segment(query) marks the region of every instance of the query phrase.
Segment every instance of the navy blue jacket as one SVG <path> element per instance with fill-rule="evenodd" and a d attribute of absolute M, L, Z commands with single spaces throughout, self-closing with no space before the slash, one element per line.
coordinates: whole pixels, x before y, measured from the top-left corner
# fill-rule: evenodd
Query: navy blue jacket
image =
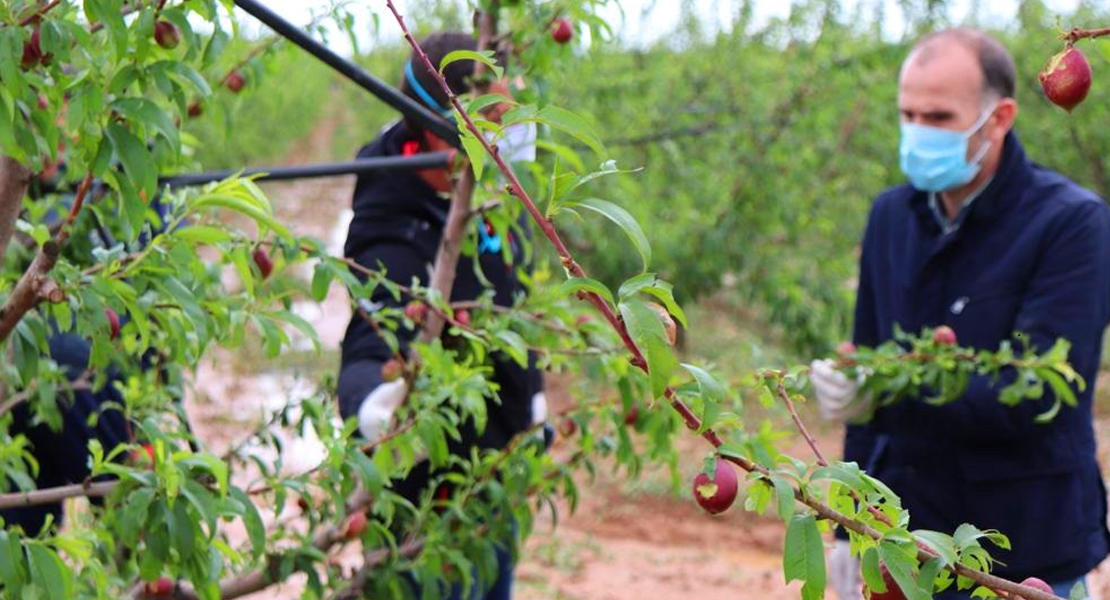
<path fill-rule="evenodd" d="M 354 216 L 349 228 L 344 250 L 346 256 L 369 268 L 384 266 L 389 280 L 407 285 L 416 279 L 426 286 L 440 241 L 449 203 L 413 171 L 365 174 L 358 177 L 353 198 Z M 529 428 L 532 420 L 531 397 L 542 389 L 542 377 L 537 368 L 523 369 L 499 352 L 492 355 L 493 380 L 499 385 L 500 404 L 489 404 L 487 427 L 479 437 L 471 430 L 464 431 L 462 441 L 449 441 L 449 450 L 463 454 L 468 447 L 503 448 L 515 434 Z M 341 345 L 342 361 L 338 390 L 341 415 L 345 418 L 356 416 L 359 406 L 368 393 L 382 383 L 380 371 L 382 364 L 391 358 L 390 347 L 357 312 L 352 317 Z M 508 307 L 526 290 L 516 275 L 523 262 L 523 252 L 518 244 L 513 243 L 513 264 L 506 264 L 501 253 L 482 252 L 477 257 L 461 256 L 451 297 L 453 301 L 472 300 L 491 290 L 495 304 Z M 359 150 L 358 157 L 401 156 L 404 143 L 415 138 L 402 121 Z M 425 463 L 395 489 L 412 500 L 426 482 Z M 371 306 L 403 306 L 407 299 L 397 300 L 383 288 L 378 288 L 369 299 Z M 396 333 L 404 353 L 415 335 L 415 331 L 401 327 Z"/>
<path fill-rule="evenodd" d="M 993 351 L 1016 332 L 1026 333 L 1034 346 L 1043 351 L 1061 337 L 1073 343 L 1069 361 L 1088 383 L 1076 408 L 1065 407 L 1050 424 L 1035 424 L 1034 417 L 1053 404 L 1049 390 L 1043 399 L 1008 408 L 998 401 L 998 385 L 983 377 L 973 378 L 963 398 L 943 407 L 929 406 L 920 399 L 908 399 L 878 410 L 870 424 L 848 426 L 844 456 L 891 486 L 911 513 L 911 527 L 952 533 L 961 522 L 999 530 L 1011 538 L 1012 552 L 990 547 L 993 556 L 1003 562 L 995 572 L 1018 579 L 1033 575 L 1053 582 L 1085 574 L 1107 555 L 1110 535 L 1106 528 L 1106 494 L 1098 465 L 1091 407 L 1104 330 L 1110 320 L 1110 210 L 1100 198 L 1058 174 L 1030 162 L 1015 134 L 1006 137 L 1002 161 L 990 185 L 973 203 L 961 227 L 943 233 L 927 205 L 927 195 L 906 184 L 884 191 L 873 204 L 863 242 L 854 335 L 856 344 L 873 346 L 893 338 L 895 325 L 911 333 L 946 323 L 956 331 L 960 345 Z"/>

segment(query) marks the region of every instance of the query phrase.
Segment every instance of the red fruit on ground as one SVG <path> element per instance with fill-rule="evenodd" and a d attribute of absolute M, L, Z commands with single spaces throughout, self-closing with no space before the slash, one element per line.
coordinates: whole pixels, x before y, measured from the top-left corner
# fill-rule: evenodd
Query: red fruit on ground
<path fill-rule="evenodd" d="M 104 311 L 110 326 L 110 340 L 113 341 L 119 337 L 120 331 L 120 322 L 118 314 L 112 308 L 105 308 Z"/>
<path fill-rule="evenodd" d="M 261 274 L 262 278 L 265 279 L 269 277 L 273 269 L 273 262 L 265 248 L 258 246 L 252 252 L 252 257 Z"/>
<path fill-rule="evenodd" d="M 1039 79 L 1046 95 L 1051 102 L 1070 112 L 1086 98 L 1092 83 L 1092 72 L 1089 62 L 1083 53 L 1075 47 L 1069 47 L 1051 58 L 1039 75 Z"/>
<path fill-rule="evenodd" d="M 693 482 L 693 493 L 696 500 L 703 509 L 712 514 L 718 514 L 725 511 L 734 503 L 738 490 L 738 479 L 735 469 L 727 461 L 719 460 L 716 463 L 715 472 L 712 480 L 704 473 L 698 473 Z"/>
<path fill-rule="evenodd" d="M 179 30 L 174 24 L 164 20 L 159 20 L 154 27 L 154 37 L 158 45 L 166 49 L 173 49 L 179 45 L 181 36 Z"/>
<path fill-rule="evenodd" d="M 553 24 L 551 32 L 551 36 L 556 43 L 562 44 L 566 44 L 572 39 L 574 32 L 573 28 L 569 20 L 564 18 L 558 18 Z"/>
<path fill-rule="evenodd" d="M 934 332 L 934 341 L 940 345 L 957 345 L 957 337 L 955 331 L 949 326 L 942 325 L 936 328 Z"/>

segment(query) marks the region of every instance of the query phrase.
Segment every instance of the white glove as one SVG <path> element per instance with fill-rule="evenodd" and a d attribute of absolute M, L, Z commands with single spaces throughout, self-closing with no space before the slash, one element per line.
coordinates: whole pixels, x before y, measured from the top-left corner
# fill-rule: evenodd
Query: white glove
<path fill-rule="evenodd" d="M 545 395 L 542 391 L 533 395 L 531 402 L 532 408 L 532 425 L 537 425 L 546 421 L 547 415 L 547 407 Z"/>
<path fill-rule="evenodd" d="M 521 122 L 511 124 L 503 129 L 495 141 L 501 155 L 508 163 L 521 162 L 534 162 L 536 158 L 537 127 L 535 122 Z M 491 140 L 495 134 L 491 131 L 489 135 Z"/>
<path fill-rule="evenodd" d="M 377 441 L 385 430 L 389 427 L 392 416 L 406 396 L 408 391 L 408 385 L 402 377 L 391 382 L 381 384 L 369 393 L 360 406 L 358 413 L 358 420 L 359 430 L 363 437 L 369 442 Z"/>
<path fill-rule="evenodd" d="M 835 362 L 831 359 L 813 360 L 810 366 L 810 379 L 814 388 L 821 414 L 826 419 L 840 422 L 844 422 L 861 415 L 867 410 L 870 398 L 866 395 L 861 397 L 859 391 L 866 377 L 861 373 L 855 381 L 850 380 L 845 374 L 835 368 Z"/>
<path fill-rule="evenodd" d="M 532 416 L 532 426 L 534 427 L 545 422 L 547 417 L 547 407 L 545 394 L 541 391 L 533 395 L 531 400 Z M 538 429 L 533 436 L 541 442 L 545 441 L 543 428 Z"/>
<path fill-rule="evenodd" d="M 862 600 L 862 581 L 860 575 L 860 564 L 858 558 L 851 555 L 850 548 L 850 543 L 846 540 L 835 539 L 828 557 L 828 581 L 830 586 L 841 600 Z"/>

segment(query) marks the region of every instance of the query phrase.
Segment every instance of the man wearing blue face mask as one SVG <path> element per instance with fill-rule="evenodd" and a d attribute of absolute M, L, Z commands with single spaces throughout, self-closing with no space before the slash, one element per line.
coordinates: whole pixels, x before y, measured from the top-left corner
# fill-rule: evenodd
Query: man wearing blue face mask
<path fill-rule="evenodd" d="M 860 393 L 861 380 L 849 379 L 826 360 L 811 364 L 811 378 L 822 414 L 848 423 L 844 456 L 891 486 L 911 514 L 910 527 L 952 533 L 962 522 L 1007 534 L 1013 549 L 988 548 L 999 562 L 994 573 L 1016 581 L 1035 575 L 1051 584 L 1062 597 L 1109 553 L 1106 494 L 1097 460 L 1091 407 L 1104 331 L 1110 319 L 1110 210 L 1099 197 L 1056 173 L 1032 163 L 1012 129 L 1019 108 L 1014 98 L 1016 71 L 1011 56 L 997 41 L 974 29 L 954 29 L 928 35 L 914 47 L 901 69 L 898 100 L 901 117 L 900 165 L 909 183 L 884 191 L 874 203 L 863 239 L 853 341 L 870 347 L 892 339 L 896 327 L 912 332 L 944 324 L 954 328 L 962 346 L 994 350 L 1007 339 L 1020 349 L 1027 343 L 1042 351 L 1063 337 L 1072 344 L 1069 360 L 1086 382 L 1075 407 L 1066 407 L 1047 425 L 1034 420 L 1055 401 L 1047 388 L 1042 399 L 1007 408 L 999 402 L 998 390 L 1015 376 L 972 379 L 963 398 L 940 408 L 913 397 L 876 410 L 870 422 L 853 422 L 867 412 L 871 399 Z M 840 541 L 830 556 L 830 584 L 845 598 L 859 598 L 858 562 Z M 947 600 L 968 599 L 971 591 L 950 589 L 935 598 Z"/>

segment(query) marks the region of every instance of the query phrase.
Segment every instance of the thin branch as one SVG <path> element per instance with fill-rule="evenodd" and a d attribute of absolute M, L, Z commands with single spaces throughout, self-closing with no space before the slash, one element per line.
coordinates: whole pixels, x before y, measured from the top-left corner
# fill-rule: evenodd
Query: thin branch
<path fill-rule="evenodd" d="M 820 466 L 828 466 L 828 463 L 820 450 L 815 439 L 810 433 L 802 421 L 797 411 L 794 403 L 781 380 L 777 384 L 777 393 L 786 406 L 797 428 L 813 452 Z"/>
<path fill-rule="evenodd" d="M 25 27 L 36 22 L 44 15 L 55 7 L 60 4 L 61 0 L 53 0 L 23 19 L 19 23 L 19 27 Z"/>
<path fill-rule="evenodd" d="M 1061 38 L 1065 40 L 1069 46 L 1082 39 L 1095 38 L 1106 36 L 1110 36 L 1110 27 L 1104 28 L 1088 29 L 1074 28 L 1068 32 L 1061 35 Z"/>
<path fill-rule="evenodd" d="M 60 502 L 69 498 L 86 497 L 92 498 L 108 496 L 119 483 L 117 479 L 112 481 L 88 482 L 25 492 L 19 492 L 0 494 L 0 509 L 35 506 Z"/>
<path fill-rule="evenodd" d="M 0 417 L 6 414 L 22 403 L 28 400 L 33 393 L 35 383 L 33 381 L 30 387 L 23 390 L 4 400 L 0 405 Z M 91 388 L 91 371 L 86 371 L 70 384 L 69 389 L 73 391 L 80 390 L 86 390 Z"/>
<path fill-rule="evenodd" d="M 0 311 L 0 342 L 5 341 L 26 313 L 31 310 L 44 300 L 53 301 L 56 297 L 53 293 L 54 288 L 46 283 L 49 281 L 48 275 L 55 265 L 69 234 L 68 227 L 63 227 L 55 238 L 44 243 L 36 255 L 30 266 L 23 274 Z M 90 185 L 92 178 L 91 174 L 85 177 L 78 189 L 73 206 L 67 219 L 67 223 L 72 223 L 81 207 Z"/>
<path fill-rule="evenodd" d="M 0 264 L 3 264 L 7 248 L 15 231 L 15 224 L 22 207 L 22 202 L 32 175 L 31 170 L 10 156 L 0 157 Z"/>

